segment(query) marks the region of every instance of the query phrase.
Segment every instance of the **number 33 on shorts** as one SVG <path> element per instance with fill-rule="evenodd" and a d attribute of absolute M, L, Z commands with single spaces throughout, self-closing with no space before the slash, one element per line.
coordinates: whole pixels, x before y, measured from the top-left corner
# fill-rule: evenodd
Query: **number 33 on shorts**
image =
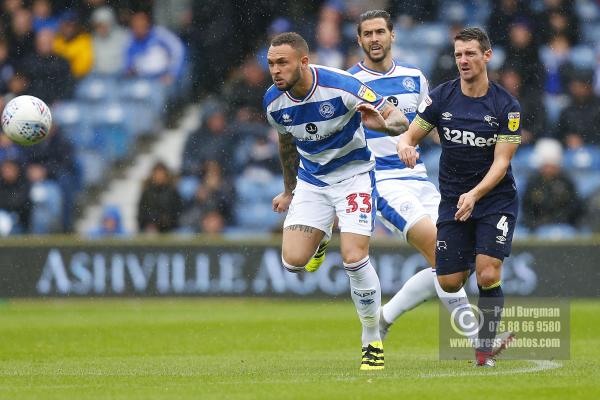
<path fill-rule="evenodd" d="M 358 210 L 362 213 L 370 213 L 372 209 L 371 199 L 371 195 L 368 193 L 353 193 L 345 197 L 348 203 L 348 207 L 346 209 L 346 213 L 352 213 Z M 360 199 L 361 204 L 360 206 L 356 199 Z"/>

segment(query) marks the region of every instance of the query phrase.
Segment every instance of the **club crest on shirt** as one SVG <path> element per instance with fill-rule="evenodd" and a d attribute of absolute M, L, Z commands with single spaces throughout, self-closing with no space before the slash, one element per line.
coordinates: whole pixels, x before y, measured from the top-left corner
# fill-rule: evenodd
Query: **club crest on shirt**
<path fill-rule="evenodd" d="M 332 117 L 333 116 L 335 112 L 335 108 L 331 102 L 324 102 L 320 104 L 319 108 L 319 112 L 322 117 L 327 118 L 327 119 Z"/>
<path fill-rule="evenodd" d="M 402 82 L 403 87 L 407 90 L 411 92 L 416 90 L 416 85 L 414 79 L 409 77 L 405 77 Z"/>
<path fill-rule="evenodd" d="M 514 132 L 519 128 L 520 122 L 520 112 L 512 112 L 508 113 L 508 129 L 513 132 Z"/>
<path fill-rule="evenodd" d="M 362 84 L 357 94 L 358 97 L 368 102 L 374 102 L 377 98 L 376 94 L 369 88 Z"/>
<path fill-rule="evenodd" d="M 492 127 L 498 127 L 499 125 L 495 117 L 494 117 L 490 115 L 485 115 L 483 118 L 485 122 L 486 122 Z"/>

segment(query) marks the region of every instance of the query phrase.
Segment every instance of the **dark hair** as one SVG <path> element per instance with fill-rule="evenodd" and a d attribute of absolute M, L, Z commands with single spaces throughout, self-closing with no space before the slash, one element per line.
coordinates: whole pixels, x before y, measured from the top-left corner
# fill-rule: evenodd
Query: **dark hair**
<path fill-rule="evenodd" d="M 488 36 L 485 31 L 479 28 L 465 28 L 458 33 L 454 38 L 454 41 L 467 41 L 476 40 L 479 44 L 482 51 L 483 52 L 491 49 L 491 44 Z"/>
<path fill-rule="evenodd" d="M 275 36 L 271 42 L 271 46 L 275 46 L 288 45 L 294 49 L 302 54 L 309 54 L 309 49 L 308 45 L 306 41 L 302 36 L 295 32 L 285 32 Z"/>
<path fill-rule="evenodd" d="M 390 15 L 387 11 L 383 10 L 371 10 L 365 12 L 359 16 L 359 21 L 357 27 L 357 31 L 360 36 L 362 29 L 362 24 L 364 21 L 379 18 L 381 18 L 385 20 L 388 30 L 391 31 L 393 30 L 393 23 Z"/>

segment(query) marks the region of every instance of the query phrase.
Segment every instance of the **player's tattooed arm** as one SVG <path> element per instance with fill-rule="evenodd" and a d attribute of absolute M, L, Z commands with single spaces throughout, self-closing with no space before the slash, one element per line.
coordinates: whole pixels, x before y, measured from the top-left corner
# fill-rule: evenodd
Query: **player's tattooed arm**
<path fill-rule="evenodd" d="M 391 136 L 396 136 L 400 135 L 408 130 L 409 126 L 409 122 L 407 118 L 404 113 L 390 103 L 386 102 L 385 106 L 381 112 L 386 124 L 386 133 Z"/>
<path fill-rule="evenodd" d="M 355 109 L 361 113 L 361 120 L 364 126 L 372 130 L 383 132 L 391 136 L 397 136 L 406 131 L 408 127 L 408 120 L 402 112 L 389 103 L 386 102 L 384 108 L 380 111 L 373 107 L 373 105 L 369 103 L 361 103 Z"/>
<path fill-rule="evenodd" d="M 297 183 L 297 176 L 299 164 L 299 156 L 292 134 L 287 134 L 285 135 L 279 134 L 279 150 L 283 173 L 285 192 L 291 194 L 295 188 Z"/>

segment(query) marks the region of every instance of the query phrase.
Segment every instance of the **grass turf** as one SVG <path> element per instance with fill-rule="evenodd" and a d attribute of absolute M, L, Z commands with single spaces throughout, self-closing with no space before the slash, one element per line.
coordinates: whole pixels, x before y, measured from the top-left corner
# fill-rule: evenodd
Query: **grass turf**
<path fill-rule="evenodd" d="M 600 354 L 600 301 L 582 300 L 573 302 L 571 310 L 571 361 L 561 361 L 558 368 L 530 371 L 549 366 L 528 361 L 500 361 L 496 369 L 475 369 L 467 361 L 437 361 L 437 306 L 432 302 L 406 314 L 394 325 L 386 343 L 386 371 L 363 373 L 358 371 L 360 351 L 358 318 L 350 301 L 315 301 L 252 299 L 149 299 L 145 300 L 77 300 L 11 301 L 0 305 L 0 399 L 270 399 L 354 399 L 365 398 L 424 399 L 568 399 L 600 398 L 599 358 Z"/>

